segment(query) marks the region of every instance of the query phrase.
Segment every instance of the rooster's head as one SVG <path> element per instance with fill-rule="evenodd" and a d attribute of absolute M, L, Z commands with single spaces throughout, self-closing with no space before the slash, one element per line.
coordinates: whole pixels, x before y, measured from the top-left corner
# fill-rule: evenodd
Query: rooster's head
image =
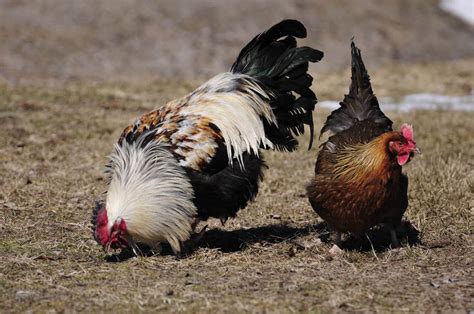
<path fill-rule="evenodd" d="M 93 213 L 93 217 L 92 220 L 94 237 L 99 244 L 103 246 L 106 251 L 113 249 L 124 248 L 128 246 L 127 235 L 127 228 L 125 220 L 119 218 L 114 221 L 109 222 L 107 211 L 104 205 L 97 203 Z"/>
<path fill-rule="evenodd" d="M 397 136 L 396 136 L 389 141 L 389 150 L 396 158 L 398 165 L 402 166 L 409 162 L 415 153 L 419 153 L 420 152 L 416 145 L 416 143 L 413 138 L 413 129 L 411 125 L 407 124 L 403 124 L 401 127 L 400 132 L 397 132 Z"/>

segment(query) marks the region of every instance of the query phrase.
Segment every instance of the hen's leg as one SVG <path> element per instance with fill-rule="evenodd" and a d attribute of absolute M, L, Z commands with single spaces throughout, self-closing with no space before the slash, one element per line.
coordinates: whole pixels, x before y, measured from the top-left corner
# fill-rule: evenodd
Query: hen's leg
<path fill-rule="evenodd" d="M 335 235 L 335 244 L 340 248 L 342 248 L 342 233 L 340 232 L 336 232 Z"/>
<path fill-rule="evenodd" d="M 399 240 L 398 240 L 395 228 L 392 225 L 390 228 L 391 244 L 392 249 L 399 248 L 401 247 Z"/>
<path fill-rule="evenodd" d="M 342 246 L 342 236 L 341 232 L 335 232 L 334 235 L 334 240 L 335 244 L 329 249 L 328 254 L 331 256 L 335 256 L 339 255 L 343 253 Z"/>

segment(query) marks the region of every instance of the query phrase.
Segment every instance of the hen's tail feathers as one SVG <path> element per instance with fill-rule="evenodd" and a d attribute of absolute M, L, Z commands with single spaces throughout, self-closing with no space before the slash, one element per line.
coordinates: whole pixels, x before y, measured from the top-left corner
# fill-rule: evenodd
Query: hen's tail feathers
<path fill-rule="evenodd" d="M 381 110 L 377 99 L 372 90 L 369 76 L 362 59 L 360 49 L 356 47 L 353 41 L 351 43 L 351 57 L 352 55 L 351 70 L 352 74 L 349 94 L 345 95 L 344 99 L 340 104 L 341 107 L 331 113 L 321 131 L 320 137 L 325 131 L 330 131 L 332 135 L 348 129 L 358 121 L 370 120 L 381 126 L 386 131 L 392 131 L 392 122 Z"/>
<path fill-rule="evenodd" d="M 306 38 L 306 29 L 301 22 L 294 20 L 284 20 L 258 35 L 242 49 L 237 59 L 232 66 L 231 72 L 245 74 L 256 78 L 269 93 L 272 97 L 270 104 L 274 114 L 277 119 L 278 127 L 265 122 L 266 136 L 274 145 L 278 149 L 291 151 L 296 148 L 297 142 L 293 135 L 303 134 L 305 124 L 310 127 L 310 140 L 309 149 L 312 145 L 314 129 L 312 115 L 317 99 L 315 94 L 310 88 L 313 78 L 307 73 L 309 62 L 317 62 L 323 58 L 323 52 L 309 47 L 297 47 L 296 38 Z"/>

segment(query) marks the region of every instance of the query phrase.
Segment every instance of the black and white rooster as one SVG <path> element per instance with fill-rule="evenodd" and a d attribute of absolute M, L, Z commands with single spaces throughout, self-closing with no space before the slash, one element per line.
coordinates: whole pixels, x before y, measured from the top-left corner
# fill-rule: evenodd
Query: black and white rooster
<path fill-rule="evenodd" d="M 297 20 L 284 20 L 257 36 L 243 48 L 230 71 L 215 76 L 189 94 L 142 116 L 126 128 L 115 146 L 107 168 L 108 180 L 108 189 L 105 203 L 96 205 L 92 219 L 94 236 L 98 243 L 108 249 L 131 247 L 137 255 L 140 251 L 136 243 L 143 243 L 153 248 L 163 242 L 168 242 L 176 254 L 181 251 L 183 241 L 189 239 L 199 221 L 214 217 L 224 221 L 229 217 L 234 217 L 239 209 L 243 208 L 256 196 L 264 165 L 259 149 L 274 149 L 292 152 L 298 144 L 294 136 L 304 133 L 304 124 L 309 125 L 312 142 L 313 134 L 312 112 L 317 101 L 315 94 L 311 91 L 312 77 L 307 73 L 309 63 L 321 60 L 323 52 L 307 47 L 297 47 L 296 38 L 306 38 L 306 28 Z"/>

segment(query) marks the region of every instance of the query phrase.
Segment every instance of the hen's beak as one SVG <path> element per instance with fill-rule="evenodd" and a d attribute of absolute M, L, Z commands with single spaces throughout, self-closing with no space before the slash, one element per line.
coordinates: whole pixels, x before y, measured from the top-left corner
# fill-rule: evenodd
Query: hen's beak
<path fill-rule="evenodd" d="M 420 155 L 422 154 L 420 149 L 417 147 L 416 147 L 414 151 L 415 154 Z"/>

